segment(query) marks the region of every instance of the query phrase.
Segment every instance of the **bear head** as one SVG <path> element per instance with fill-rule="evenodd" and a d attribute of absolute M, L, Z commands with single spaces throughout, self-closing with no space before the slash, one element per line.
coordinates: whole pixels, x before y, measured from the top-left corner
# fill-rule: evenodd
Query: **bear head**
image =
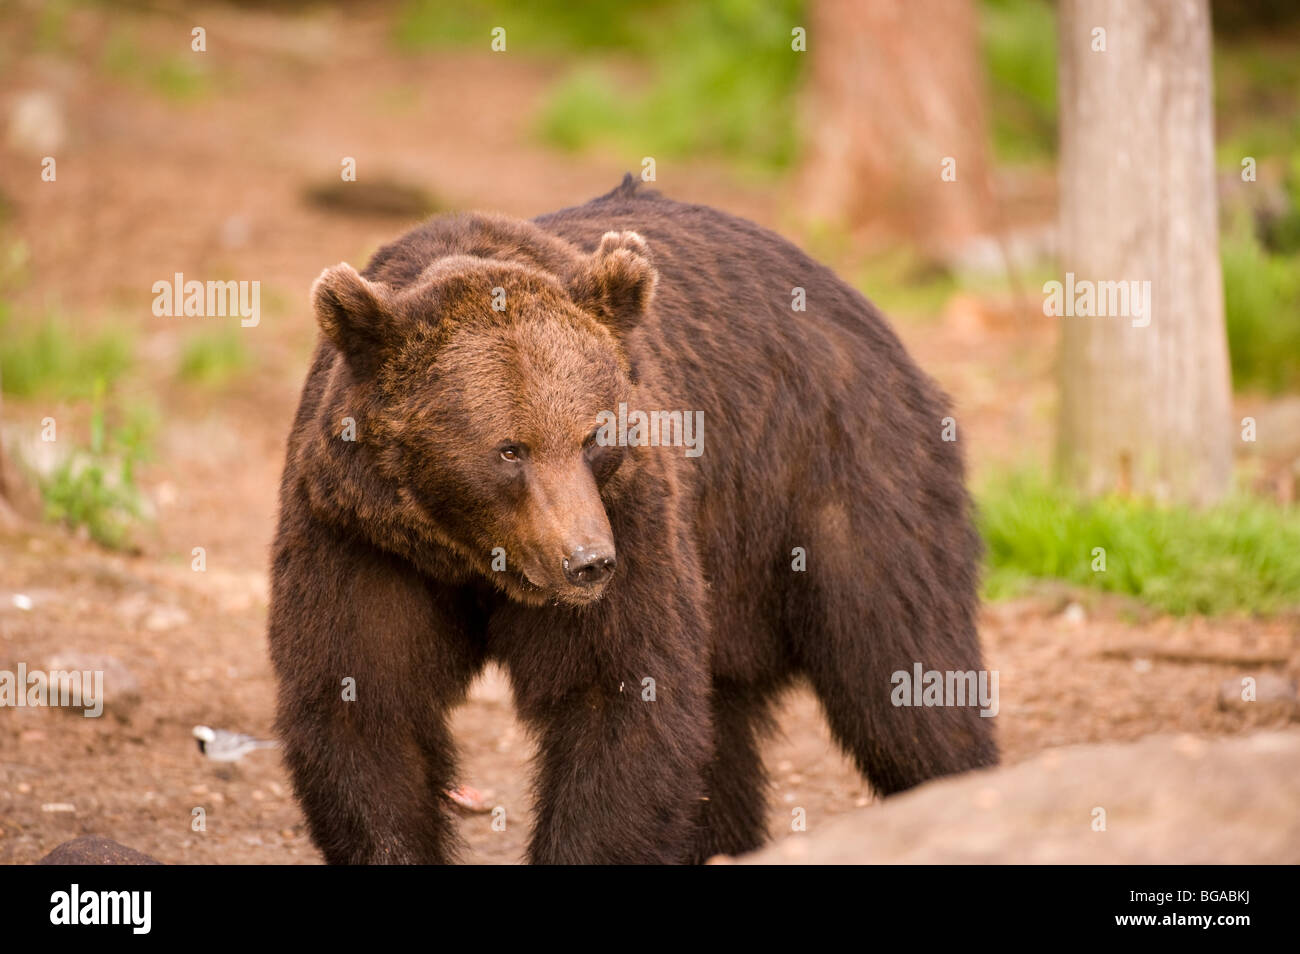
<path fill-rule="evenodd" d="M 600 598 L 616 569 L 617 556 L 604 494 L 624 464 L 628 448 L 597 443 L 597 415 L 627 400 L 633 383 L 622 340 L 649 309 L 657 277 L 646 243 L 634 232 L 610 232 L 590 256 L 575 249 L 559 271 L 526 261 L 456 254 L 439 257 L 412 281 L 398 287 L 367 278 L 345 263 L 323 271 L 311 294 L 321 331 L 342 356 L 350 373 L 349 402 L 365 412 L 361 440 L 372 464 L 401 502 L 405 524 L 520 602 L 586 604 Z"/>

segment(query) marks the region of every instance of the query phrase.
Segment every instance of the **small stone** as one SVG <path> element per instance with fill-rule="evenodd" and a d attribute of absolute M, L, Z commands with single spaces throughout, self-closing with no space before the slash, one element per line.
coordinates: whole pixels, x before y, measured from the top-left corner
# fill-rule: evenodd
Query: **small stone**
<path fill-rule="evenodd" d="M 63 109 L 56 94 L 43 90 L 21 92 L 14 99 L 8 126 L 8 143 L 17 150 L 31 156 L 47 156 L 59 153 L 66 141 L 66 125 Z"/>
<path fill-rule="evenodd" d="M 243 216 L 235 214 L 227 217 L 222 223 L 220 229 L 220 242 L 225 248 L 232 249 L 242 248 L 248 244 L 251 234 L 251 230 L 248 220 Z"/>
<path fill-rule="evenodd" d="M 145 620 L 144 626 L 151 631 L 160 632 L 169 630 L 189 623 L 190 617 L 183 609 L 173 606 L 158 606 L 153 609 Z"/>
<path fill-rule="evenodd" d="M 179 495 L 175 484 L 169 481 L 161 481 L 155 487 L 153 492 L 155 501 L 160 508 L 165 508 L 174 505 L 179 499 Z"/>

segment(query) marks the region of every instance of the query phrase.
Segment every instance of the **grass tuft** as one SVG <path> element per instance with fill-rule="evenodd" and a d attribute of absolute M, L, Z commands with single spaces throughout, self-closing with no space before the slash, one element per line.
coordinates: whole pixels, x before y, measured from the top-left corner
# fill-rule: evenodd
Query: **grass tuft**
<path fill-rule="evenodd" d="M 1171 614 L 1272 613 L 1300 608 L 1300 510 L 1283 508 L 1261 499 L 1240 495 L 1212 508 L 1163 507 L 1135 499 L 1110 497 L 1084 502 L 1029 470 L 990 479 L 978 494 L 980 528 L 986 544 L 985 596 L 994 600 L 1017 595 L 1033 580 L 1056 579 L 1134 597 Z M 1094 547 L 1105 549 L 1105 571 L 1094 571 Z"/>
<path fill-rule="evenodd" d="M 251 360 L 240 327 L 227 327 L 218 331 L 204 332 L 192 335 L 184 343 L 178 367 L 178 374 L 181 379 L 189 383 L 212 387 L 221 387 L 250 368 Z"/>
<path fill-rule="evenodd" d="M 105 407 L 105 384 L 102 378 L 94 383 L 89 443 L 76 449 L 39 482 L 46 518 L 75 530 L 84 529 L 91 538 L 103 546 L 115 549 L 131 549 L 132 529 L 145 515 L 144 498 L 135 480 L 136 467 L 150 456 L 150 440 L 154 427 L 153 415 L 143 409 L 137 409 L 116 426 L 110 426 Z"/>

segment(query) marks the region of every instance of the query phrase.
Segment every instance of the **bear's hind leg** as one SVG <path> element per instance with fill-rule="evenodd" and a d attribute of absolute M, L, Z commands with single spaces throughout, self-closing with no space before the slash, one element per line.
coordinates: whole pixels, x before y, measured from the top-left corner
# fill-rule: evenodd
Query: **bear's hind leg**
<path fill-rule="evenodd" d="M 850 536 L 847 515 L 839 508 L 834 532 L 813 534 L 806 573 L 795 574 L 791 584 L 787 624 L 800 665 L 822 703 L 832 734 L 878 793 L 885 796 L 931 779 L 997 763 L 991 718 L 981 716 L 978 697 L 960 705 L 896 705 L 900 672 L 912 679 L 917 663 L 926 671 L 982 674 L 982 664 L 975 624 L 977 543 L 967 525 L 935 527 L 918 534 L 915 527 L 865 528 Z"/>

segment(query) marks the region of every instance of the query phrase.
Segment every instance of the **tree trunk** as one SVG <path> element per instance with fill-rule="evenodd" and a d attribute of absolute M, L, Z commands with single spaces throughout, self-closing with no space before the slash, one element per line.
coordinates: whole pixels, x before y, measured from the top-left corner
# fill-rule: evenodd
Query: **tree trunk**
<path fill-rule="evenodd" d="M 972 0 L 813 0 L 808 38 L 810 77 L 806 129 L 809 147 L 800 190 L 810 217 L 846 226 L 879 225 L 927 246 L 939 245 L 985 231 L 988 224 L 987 140 L 977 18 Z M 942 180 L 943 160 L 955 159 L 955 180 Z"/>
<path fill-rule="evenodd" d="M 1160 500 L 1213 501 L 1228 489 L 1232 466 L 1230 377 L 1224 320 L 1214 168 L 1210 18 L 1207 0 L 1062 0 L 1059 10 L 1061 159 L 1060 163 L 1062 284 L 1114 282 L 1150 282 L 1149 314 L 1112 317 L 1062 317 L 1061 404 L 1058 457 L 1062 478 L 1087 494 L 1130 491 Z M 1098 29 L 1104 29 L 1105 50 L 1094 52 Z M 1075 301 L 1075 313 L 1088 310 L 1087 301 Z"/>

